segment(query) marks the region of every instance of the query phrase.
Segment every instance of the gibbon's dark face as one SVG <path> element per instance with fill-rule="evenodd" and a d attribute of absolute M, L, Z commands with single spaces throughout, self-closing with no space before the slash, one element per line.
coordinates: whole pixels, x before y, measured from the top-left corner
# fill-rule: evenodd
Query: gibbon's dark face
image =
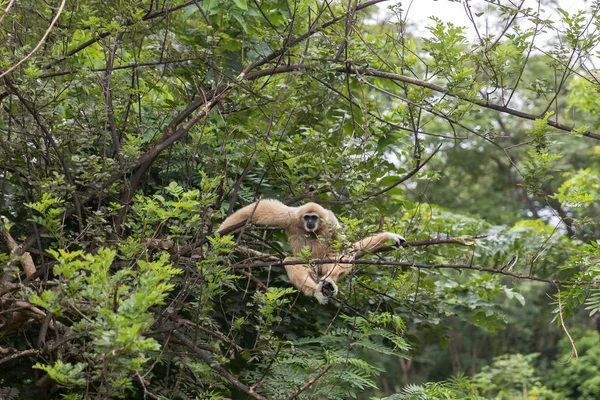
<path fill-rule="evenodd" d="M 303 215 L 303 221 L 305 230 L 309 232 L 314 232 L 318 229 L 319 223 L 320 220 L 318 215 L 316 214 L 308 213 Z"/>

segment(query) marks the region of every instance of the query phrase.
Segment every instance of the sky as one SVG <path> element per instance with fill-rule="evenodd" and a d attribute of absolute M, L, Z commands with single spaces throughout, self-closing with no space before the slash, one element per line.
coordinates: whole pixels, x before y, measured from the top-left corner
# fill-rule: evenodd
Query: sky
<path fill-rule="evenodd" d="M 407 18 L 413 25 L 420 26 L 423 34 L 427 34 L 425 27 L 429 22 L 428 17 L 435 16 L 445 21 L 450 21 L 456 25 L 460 25 L 468 27 L 471 35 L 470 39 L 475 38 L 475 33 L 472 28 L 472 24 L 467 15 L 464 4 L 465 0 L 461 1 L 439 0 L 407 0 L 399 1 L 391 0 L 379 4 L 380 11 L 379 18 L 384 19 L 390 18 L 390 12 L 388 9 L 389 5 L 401 4 Z M 560 7 L 570 13 L 580 10 L 588 10 L 591 4 L 590 0 L 556 0 L 552 1 L 544 0 L 543 4 L 553 3 L 556 5 L 550 6 L 542 6 L 541 10 L 546 18 L 550 18 L 554 20 L 558 20 L 558 15 L 555 8 Z M 474 12 L 486 11 L 490 7 L 495 7 L 483 0 L 470 0 L 468 3 Z M 538 0 L 524 0 L 524 8 L 529 7 L 537 11 L 538 4 Z M 500 3 L 508 7 L 515 8 L 514 4 L 518 4 L 522 0 L 500 0 Z M 480 31 L 484 32 L 486 28 L 485 23 L 485 13 L 481 18 L 477 18 Z M 494 21 L 488 22 L 493 25 Z"/>
<path fill-rule="evenodd" d="M 428 18 L 434 16 L 446 22 L 451 22 L 455 25 L 466 27 L 467 39 L 473 42 L 477 41 L 477 35 L 472 23 L 469 19 L 464 5 L 466 0 L 459 1 L 441 0 L 405 0 L 401 1 L 391 0 L 379 4 L 378 20 L 386 20 L 393 17 L 393 13 L 388 8 L 393 5 L 400 4 L 403 10 L 403 18 L 409 22 L 411 32 L 415 32 L 423 37 L 428 37 L 431 33 L 425 28 L 433 23 Z M 540 9 L 542 17 L 556 21 L 560 20 L 557 8 L 561 8 L 572 14 L 580 10 L 587 10 L 587 21 L 590 15 L 590 8 L 593 3 L 589 0 L 543 0 Z M 469 4 L 481 35 L 498 33 L 502 28 L 501 21 L 488 19 L 490 14 L 484 11 L 497 6 L 488 4 L 494 1 L 474 0 L 468 0 Z M 555 39 L 557 33 L 547 29 L 546 34 L 541 34 L 536 37 L 536 45 L 541 45 Z M 523 0 L 494 0 L 508 7 L 513 8 Z M 537 11 L 539 0 L 524 0 L 524 6 Z M 585 63 L 591 69 L 600 68 L 600 60 L 596 57 Z M 524 27 L 528 26 L 527 20 L 521 19 L 519 23 Z M 474 14 L 483 10 L 484 14 L 479 17 Z M 560 24 L 555 25 L 561 29 Z"/>

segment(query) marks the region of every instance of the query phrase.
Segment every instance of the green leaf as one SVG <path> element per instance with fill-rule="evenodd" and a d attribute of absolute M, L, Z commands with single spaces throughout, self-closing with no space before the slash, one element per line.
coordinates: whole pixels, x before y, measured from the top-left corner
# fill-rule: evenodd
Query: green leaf
<path fill-rule="evenodd" d="M 219 6 L 219 0 L 205 0 L 204 5 L 205 11 L 210 17 L 210 15 L 214 15 L 218 13 L 220 9 Z"/>
<path fill-rule="evenodd" d="M 443 349 L 447 349 L 449 345 L 449 338 L 445 336 L 442 336 L 440 340 L 440 345 L 441 345 Z"/>
<path fill-rule="evenodd" d="M 247 24 L 242 15 L 238 14 L 237 12 L 233 11 L 232 14 L 233 17 L 239 22 L 242 27 L 244 31 L 247 31 Z"/>
<path fill-rule="evenodd" d="M 248 10 L 247 1 L 248 0 L 233 0 L 233 1 L 238 8 L 242 10 L 246 11 Z"/>

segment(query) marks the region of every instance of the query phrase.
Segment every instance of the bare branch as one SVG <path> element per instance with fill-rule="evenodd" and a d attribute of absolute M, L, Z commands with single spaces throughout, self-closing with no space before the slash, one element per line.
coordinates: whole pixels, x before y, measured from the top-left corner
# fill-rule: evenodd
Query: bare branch
<path fill-rule="evenodd" d="M 103 88 L 105 96 L 106 110 L 109 125 L 114 148 L 114 154 L 121 165 L 123 161 L 121 155 L 121 145 L 115 122 L 112 97 L 111 92 L 111 87 L 112 75 L 117 49 L 125 32 L 119 32 L 115 38 L 114 44 L 109 53 L 108 59 L 103 81 Z"/>
<path fill-rule="evenodd" d="M 175 321 L 187 326 L 200 330 L 209 335 L 213 336 L 226 343 L 233 347 L 238 353 L 244 352 L 244 349 L 222 333 L 220 332 L 209 329 L 201 325 L 196 324 L 191 321 L 182 318 L 178 318 L 172 317 Z"/>
<path fill-rule="evenodd" d="M 35 349 L 29 349 L 17 352 L 4 357 L 0 359 L 0 364 L 4 363 L 17 358 L 30 356 L 35 355 L 43 355 L 48 354 L 58 349 L 59 347 L 75 338 L 75 336 L 71 334 L 68 334 L 57 340 L 47 343 L 43 348 L 39 350 Z"/>
<path fill-rule="evenodd" d="M 476 235 L 478 236 L 466 237 L 456 237 L 442 238 L 430 239 L 416 240 L 405 243 L 402 247 L 414 247 L 435 245 L 442 244 L 456 244 L 466 246 L 473 246 L 475 243 L 475 239 L 487 238 L 487 235 Z M 397 247 L 391 246 L 385 246 L 376 250 L 375 253 L 382 252 L 389 252 L 397 249 Z"/>

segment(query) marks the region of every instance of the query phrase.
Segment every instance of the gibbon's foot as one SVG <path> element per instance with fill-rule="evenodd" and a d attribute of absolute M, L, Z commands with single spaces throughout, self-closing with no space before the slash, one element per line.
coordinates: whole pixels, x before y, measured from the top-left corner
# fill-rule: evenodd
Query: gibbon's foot
<path fill-rule="evenodd" d="M 394 233 L 390 233 L 392 241 L 393 239 L 395 243 L 394 245 L 398 247 L 401 247 L 407 242 L 405 238 L 399 235 Z"/>
<path fill-rule="evenodd" d="M 329 298 L 333 297 L 338 294 L 338 289 L 334 281 L 330 278 L 326 278 L 321 280 L 318 285 L 314 295 L 317 300 L 318 300 L 320 304 L 326 304 L 329 302 Z"/>

